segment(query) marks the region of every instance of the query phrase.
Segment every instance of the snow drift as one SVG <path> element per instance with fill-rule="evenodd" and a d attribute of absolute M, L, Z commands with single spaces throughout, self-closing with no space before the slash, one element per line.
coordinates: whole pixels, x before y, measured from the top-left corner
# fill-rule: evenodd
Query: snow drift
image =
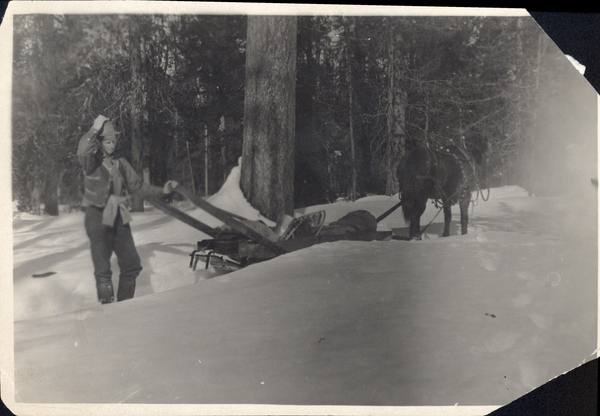
<path fill-rule="evenodd" d="M 45 218 L 14 212 L 15 399 L 17 403 L 114 403 L 417 406 L 504 405 L 590 358 L 597 345 L 597 190 L 583 181 L 576 194 L 553 198 L 529 197 L 521 187 L 492 188 L 489 202 L 478 200 L 470 210 L 469 234 L 460 237 L 455 214 L 449 238 L 439 238 L 443 227 L 441 215 L 432 223 L 422 241 L 337 242 L 318 245 L 220 276 L 213 270 L 189 270 L 189 254 L 204 235 L 154 209 L 133 215 L 132 231 L 144 265 L 134 300 L 100 306 L 96 299 L 92 265 L 81 212 Z M 372 196 L 352 203 L 344 202 L 301 209 L 296 215 L 324 209 L 329 223 L 356 209 L 365 209 L 378 216 L 396 203 L 398 197 Z M 238 187 L 239 171 L 236 167 L 220 192 L 209 199 L 215 205 L 253 220 L 260 216 L 244 199 Z M 407 234 L 400 209 L 385 219 L 379 228 Z M 220 223 L 184 201 L 177 207 L 212 226 Z M 430 203 L 421 224 L 429 222 L 438 211 Z M 46 278 L 31 276 L 51 272 Z"/>

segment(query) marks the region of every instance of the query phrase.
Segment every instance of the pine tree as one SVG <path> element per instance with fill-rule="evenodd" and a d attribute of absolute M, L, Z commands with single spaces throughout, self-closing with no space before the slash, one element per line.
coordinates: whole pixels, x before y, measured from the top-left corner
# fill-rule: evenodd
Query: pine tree
<path fill-rule="evenodd" d="M 277 220 L 280 214 L 292 215 L 294 207 L 293 194 L 295 119 L 295 81 L 297 25 L 295 16 L 248 16 L 248 23 L 245 100 L 244 107 L 244 140 L 242 160 L 241 188 L 248 201 L 264 215 L 271 220 Z"/>

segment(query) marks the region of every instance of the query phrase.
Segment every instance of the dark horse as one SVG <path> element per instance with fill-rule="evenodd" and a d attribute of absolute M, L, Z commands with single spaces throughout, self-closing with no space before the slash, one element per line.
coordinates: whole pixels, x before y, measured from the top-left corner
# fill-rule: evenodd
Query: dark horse
<path fill-rule="evenodd" d="M 406 153 L 401 160 L 397 171 L 399 184 L 401 204 L 405 220 L 410 225 L 409 232 L 410 238 L 420 239 L 421 235 L 420 224 L 420 218 L 425 210 L 428 199 L 433 199 L 437 206 L 441 204 L 443 208 L 445 222 L 443 236 L 448 236 L 451 219 L 451 206 L 458 203 L 460 207 L 461 225 L 462 234 L 467 234 L 468 216 L 468 209 L 472 192 L 478 188 L 475 167 L 475 161 L 471 153 L 464 148 L 453 145 L 436 150 L 422 147 L 418 147 Z"/>

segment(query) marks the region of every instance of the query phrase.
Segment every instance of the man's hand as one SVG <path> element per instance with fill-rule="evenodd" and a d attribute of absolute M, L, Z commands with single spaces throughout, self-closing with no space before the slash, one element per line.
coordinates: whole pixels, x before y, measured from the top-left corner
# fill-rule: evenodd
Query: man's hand
<path fill-rule="evenodd" d="M 163 188 L 163 193 L 166 194 L 170 194 L 174 189 L 174 188 L 178 186 L 178 182 L 176 181 L 171 181 L 171 180 L 166 182 Z"/>
<path fill-rule="evenodd" d="M 115 196 L 116 200 L 118 204 L 127 203 L 128 203 L 130 198 L 128 196 L 124 196 L 120 197 Z"/>
<path fill-rule="evenodd" d="M 101 130 L 105 122 L 109 120 L 108 118 L 102 115 L 99 115 L 94 121 L 92 128 L 97 132 Z"/>

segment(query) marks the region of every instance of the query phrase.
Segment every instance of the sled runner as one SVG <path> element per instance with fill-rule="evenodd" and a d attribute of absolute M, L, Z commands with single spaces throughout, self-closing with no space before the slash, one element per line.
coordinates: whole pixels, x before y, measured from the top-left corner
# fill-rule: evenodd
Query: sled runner
<path fill-rule="evenodd" d="M 324 225 L 325 211 L 314 212 L 293 219 L 280 235 L 264 223 L 257 221 L 251 221 L 222 209 L 178 186 L 173 190 L 186 198 L 196 206 L 224 223 L 224 227 L 214 228 L 207 225 L 172 206 L 155 199 L 148 201 L 158 209 L 208 235 L 212 238 L 197 242 L 197 249 L 190 254 L 190 268 L 195 270 L 200 262 L 206 269 L 210 267 L 223 271 L 234 271 L 254 263 L 271 259 L 280 255 L 322 243 L 343 240 L 368 241 L 391 239 L 391 231 L 377 232 L 377 218 L 366 211 L 355 211 L 328 225 Z"/>
<path fill-rule="evenodd" d="M 212 265 L 216 270 L 231 271 L 235 271 L 245 266 L 241 259 L 237 260 L 224 254 L 219 253 L 215 251 L 217 244 L 217 240 L 211 239 L 213 240 L 203 240 L 198 243 L 198 249 L 193 251 L 190 255 L 191 258 L 190 263 L 190 269 L 195 270 L 199 261 L 203 261 L 205 270 Z"/>

